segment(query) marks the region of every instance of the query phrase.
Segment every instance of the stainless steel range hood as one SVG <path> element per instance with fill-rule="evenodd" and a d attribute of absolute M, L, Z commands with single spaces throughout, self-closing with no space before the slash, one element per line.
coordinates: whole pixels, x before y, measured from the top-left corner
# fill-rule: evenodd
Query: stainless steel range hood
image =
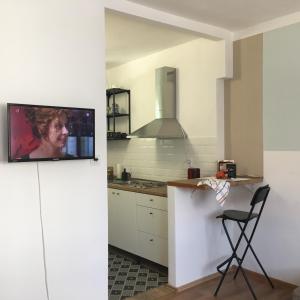
<path fill-rule="evenodd" d="M 149 123 L 137 130 L 132 133 L 129 137 L 149 138 L 168 139 L 172 139 L 185 138 L 186 134 L 176 118 L 176 69 L 169 67 L 163 67 L 155 70 L 155 85 L 156 89 L 155 110 L 155 120 Z"/>

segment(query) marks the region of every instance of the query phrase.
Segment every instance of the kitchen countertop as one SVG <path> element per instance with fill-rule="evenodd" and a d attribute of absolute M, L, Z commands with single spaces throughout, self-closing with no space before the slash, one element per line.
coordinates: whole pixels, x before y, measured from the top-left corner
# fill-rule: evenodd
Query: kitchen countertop
<path fill-rule="evenodd" d="M 164 197 L 167 197 L 167 186 L 146 188 L 140 188 L 134 187 L 128 184 L 124 184 L 110 183 L 109 181 L 108 186 L 108 188 L 110 188 L 122 190 L 139 193 L 152 195 Z"/>
<path fill-rule="evenodd" d="M 121 184 L 110 182 L 108 184 L 108 188 L 110 188 L 122 190 L 139 193 L 159 196 L 163 197 L 167 197 L 167 185 L 170 186 L 184 188 L 189 188 L 203 190 L 207 190 L 212 188 L 204 184 L 197 186 L 197 184 L 201 178 L 197 178 L 193 179 L 189 179 L 172 181 L 167 182 L 166 186 L 146 188 L 141 188 L 135 187 L 129 184 Z M 241 176 L 233 180 L 229 180 L 231 187 L 240 186 L 250 184 L 254 184 L 259 183 L 263 181 L 262 177 Z"/>
<path fill-rule="evenodd" d="M 206 190 L 211 189 L 208 185 L 204 184 L 197 186 L 197 184 L 200 180 L 202 178 L 196 178 L 194 179 L 190 179 L 174 181 L 167 182 L 168 186 L 178 187 L 183 188 L 191 188 L 195 189 Z M 228 179 L 227 181 L 230 182 L 231 187 L 238 186 L 240 186 L 250 184 L 254 184 L 259 183 L 263 181 L 262 177 L 241 176 L 233 180 Z"/>

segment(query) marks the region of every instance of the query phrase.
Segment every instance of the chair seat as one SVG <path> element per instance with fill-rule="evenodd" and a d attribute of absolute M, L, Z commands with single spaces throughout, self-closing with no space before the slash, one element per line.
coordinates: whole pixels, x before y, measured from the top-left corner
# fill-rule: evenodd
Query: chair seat
<path fill-rule="evenodd" d="M 236 210 L 225 210 L 222 215 L 217 216 L 217 218 L 221 218 L 223 219 L 237 221 L 242 222 L 246 222 L 249 214 L 249 212 L 242 211 Z M 256 213 L 252 213 L 249 220 L 251 220 L 257 217 L 259 215 Z"/>

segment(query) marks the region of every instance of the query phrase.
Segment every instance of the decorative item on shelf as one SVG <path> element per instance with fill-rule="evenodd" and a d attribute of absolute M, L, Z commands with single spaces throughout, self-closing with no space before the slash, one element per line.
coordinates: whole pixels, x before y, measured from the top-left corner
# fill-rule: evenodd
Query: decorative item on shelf
<path fill-rule="evenodd" d="M 127 139 L 127 133 L 118 132 L 108 131 L 107 132 L 107 138 L 108 140 L 112 140 Z"/>
<path fill-rule="evenodd" d="M 236 165 L 234 162 L 234 160 L 220 160 L 222 161 L 218 161 L 218 170 L 216 174 L 216 178 L 222 179 L 231 178 L 236 178 Z"/>
<path fill-rule="evenodd" d="M 227 172 L 228 178 L 236 178 L 236 164 L 234 163 L 230 163 L 226 165 L 227 167 Z"/>
<path fill-rule="evenodd" d="M 111 131 L 107 131 L 107 139 L 112 139 L 114 134 L 115 133 Z"/>
<path fill-rule="evenodd" d="M 115 114 L 119 114 L 119 105 L 116 103 L 114 103 L 112 107 L 112 113 Z"/>
<path fill-rule="evenodd" d="M 215 177 L 218 179 L 226 179 L 227 177 L 226 173 L 224 172 L 226 171 L 221 170 L 223 171 L 219 171 L 217 172 Z"/>
<path fill-rule="evenodd" d="M 107 169 L 107 179 L 108 181 L 112 181 L 114 179 L 114 175 L 113 168 L 112 166 L 108 166 Z"/>
<path fill-rule="evenodd" d="M 110 115 L 111 113 L 111 107 L 109 106 L 107 106 L 107 115 Z"/>

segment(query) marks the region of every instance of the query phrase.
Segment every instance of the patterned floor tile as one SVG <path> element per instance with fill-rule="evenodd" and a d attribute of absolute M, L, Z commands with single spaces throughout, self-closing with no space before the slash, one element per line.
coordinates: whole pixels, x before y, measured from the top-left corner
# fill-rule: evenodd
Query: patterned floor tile
<path fill-rule="evenodd" d="M 133 256 L 112 247 L 109 247 L 109 265 L 108 288 L 109 300 L 122 300 L 140 293 L 160 286 L 168 282 L 167 269 L 162 270 L 151 265 L 148 266 L 145 262 L 141 263 Z"/>

